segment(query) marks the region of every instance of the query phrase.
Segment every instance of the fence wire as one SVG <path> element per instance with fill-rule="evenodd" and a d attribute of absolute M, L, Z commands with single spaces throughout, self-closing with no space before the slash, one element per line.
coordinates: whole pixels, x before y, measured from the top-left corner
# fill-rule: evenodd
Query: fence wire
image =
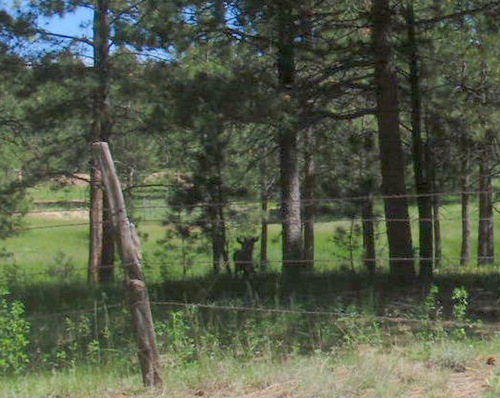
<path fill-rule="evenodd" d="M 439 192 L 422 194 L 411 193 L 403 195 L 364 195 L 322 198 L 304 199 L 301 200 L 301 205 L 308 206 L 308 205 L 325 204 L 343 202 L 354 202 L 377 201 L 397 199 L 415 200 L 422 197 L 431 198 L 439 198 L 470 196 L 489 195 L 498 196 L 500 191 L 493 190 L 482 191 L 478 190 L 460 191 Z M 134 210 L 182 210 L 195 208 L 220 207 L 225 207 L 232 206 L 242 208 L 249 206 L 261 206 L 262 200 L 229 200 L 224 202 L 202 201 L 194 203 L 189 203 L 177 204 L 173 203 L 161 205 L 133 205 Z M 55 209 L 37 209 L 26 211 L 3 211 L 0 214 L 29 214 L 46 213 L 66 211 L 81 211 L 82 209 L 61 210 Z M 61 201 L 60 204 L 71 203 L 84 204 L 83 209 L 88 209 L 90 202 L 73 201 L 69 200 L 67 201 Z M 276 207 L 280 205 L 280 201 L 269 199 L 268 205 Z M 46 204 L 46 202 L 38 202 L 41 204 Z"/>
<path fill-rule="evenodd" d="M 408 219 L 394 219 L 386 220 L 384 216 L 378 214 L 372 218 L 365 218 L 357 216 L 351 216 L 325 214 L 314 219 L 316 223 L 341 222 L 357 223 L 372 222 L 380 226 L 375 230 L 375 238 L 379 239 L 381 235 L 385 234 L 385 225 L 386 221 L 395 222 L 409 222 L 413 224 L 419 221 L 424 222 L 431 222 L 438 221 L 442 224 L 453 223 L 464 220 L 461 215 L 451 215 L 444 206 L 436 219 L 422 219 L 413 216 Z M 305 204 L 314 204 L 348 202 L 364 200 L 378 200 L 399 198 L 416 199 L 421 196 L 446 197 L 487 194 L 499 195 L 500 191 L 472 191 L 468 192 L 441 192 L 428 195 L 422 195 L 410 194 L 402 196 L 387 196 L 381 195 L 322 198 L 309 201 Z M 171 259 L 167 261 L 154 259 L 147 253 L 142 264 L 146 267 L 161 267 L 165 268 L 182 267 L 191 271 L 198 269 L 204 269 L 208 272 L 215 263 L 209 259 L 199 259 L 195 258 L 185 259 Z M 174 214 L 178 219 L 175 223 L 167 217 L 138 218 L 138 225 L 157 224 L 166 229 L 174 227 L 178 228 L 189 227 L 211 222 L 212 229 L 217 227 L 217 223 L 204 217 L 189 219 L 189 214 Z M 385 264 L 392 260 L 399 260 L 382 255 L 372 258 L 363 258 L 360 254 L 348 256 L 331 255 L 326 258 L 317 255 L 313 262 L 315 266 L 331 264 L 355 264 L 359 266 L 364 262 L 370 262 L 378 264 Z M 28 278 L 39 275 L 58 276 L 68 277 L 75 273 L 88 271 L 88 267 L 52 267 L 46 270 L 39 270 L 32 272 L 23 272 L 22 266 L 15 264 L 18 275 Z M 81 222 L 71 222 L 52 224 L 28 226 L 19 228 L 15 231 L 20 234 L 33 231 L 55 230 L 69 228 L 90 228 L 90 223 L 86 220 Z M 244 211 L 250 206 L 262 203 L 256 201 L 231 201 L 222 203 L 215 203 L 207 202 L 197 203 L 196 206 L 238 206 L 240 211 Z M 464 258 L 457 256 L 443 256 L 439 258 L 442 269 L 464 271 L 463 267 L 451 267 L 449 263 L 460 262 Z M 57 210 L 53 209 L 43 210 L 36 209 L 21 214 L 34 215 L 58 213 L 71 215 L 75 213 L 81 214 L 82 210 Z M 133 210 L 145 210 L 146 212 L 156 210 L 172 210 L 172 206 L 166 205 L 159 206 L 133 206 Z M 285 220 L 279 217 L 266 215 L 260 219 L 269 225 L 279 224 Z M 227 225 L 229 237 L 233 231 L 238 231 L 238 220 L 230 219 Z M 482 218 L 476 215 L 468 218 L 469 223 L 475 223 L 485 221 L 491 221 L 494 217 Z M 270 258 L 265 261 L 265 265 L 278 267 L 284 262 L 280 259 Z M 427 260 L 436 260 L 436 258 L 423 258 L 416 255 L 409 258 L 405 257 L 400 260 L 410 260 L 416 262 Z M 292 263 L 299 266 L 305 263 L 311 264 L 311 260 L 297 260 Z M 471 256 L 469 260 L 470 265 L 477 262 L 479 257 Z M 105 270 L 114 267 L 104 265 L 99 268 Z M 256 215 L 263 215 L 262 210 L 256 209 Z M 98 222 L 94 226 L 108 224 L 105 222 Z M 492 267 L 498 267 L 500 264 L 493 262 Z M 477 209 L 473 208 L 471 213 L 477 214 Z M 115 267 L 123 269 L 127 264 Z M 279 202 L 273 202 L 277 207 Z M 181 257 L 179 252 L 176 257 Z M 310 221 L 306 219 L 302 222 Z"/>
<path fill-rule="evenodd" d="M 331 322 L 346 323 L 358 323 L 375 322 L 397 324 L 407 324 L 431 326 L 452 327 L 465 327 L 479 331 L 500 332 L 500 322 L 496 321 L 491 323 L 473 322 L 469 320 L 437 319 L 433 319 L 426 317 L 419 317 L 410 315 L 406 317 L 369 314 L 363 313 L 354 313 L 338 311 L 314 310 L 304 310 L 258 306 L 222 305 L 211 303 L 189 302 L 173 301 L 150 301 L 151 307 L 165 307 L 173 309 L 202 309 L 221 312 L 230 312 L 262 314 L 309 316 L 328 318 Z M 120 309 L 121 312 L 126 312 L 130 310 L 123 302 L 106 305 L 101 305 L 90 308 L 79 310 L 73 310 L 50 313 L 41 313 L 31 314 L 25 317 L 26 320 L 31 321 L 44 320 L 62 318 L 69 318 L 89 314 L 96 314 L 99 312 L 106 312 L 111 309 Z"/>

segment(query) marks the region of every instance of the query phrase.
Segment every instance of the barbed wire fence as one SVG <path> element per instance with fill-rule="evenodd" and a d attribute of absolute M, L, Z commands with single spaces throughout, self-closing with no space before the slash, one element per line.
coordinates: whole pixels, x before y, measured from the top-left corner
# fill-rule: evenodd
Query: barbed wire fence
<path fill-rule="evenodd" d="M 495 334 L 500 332 L 500 323 L 479 323 L 442 317 L 437 319 L 419 314 L 418 303 L 398 301 L 393 307 L 374 312 L 349 309 L 347 305 L 331 305 L 336 301 L 331 292 L 318 290 L 303 292 L 304 301 L 299 303 L 268 299 L 250 300 L 243 296 L 236 299 L 220 299 L 209 294 L 212 285 L 221 277 L 226 282 L 229 278 L 225 275 L 211 275 L 213 264 L 208 250 L 183 260 L 179 239 L 165 236 L 167 230 L 173 231 L 180 226 L 199 228 L 200 223 L 212 222 L 201 213 L 195 214 L 196 208 L 223 205 L 233 213 L 252 213 L 251 222 L 259 223 L 264 219 L 272 230 L 268 241 L 273 248 L 267 260 L 269 274 L 279 275 L 282 264 L 279 237 L 281 220 L 278 201 L 269 206 L 275 212 L 262 214 L 259 201 L 235 201 L 223 204 L 201 203 L 191 206 L 170 206 L 141 200 L 142 204 L 133 206 L 136 217 L 132 217 L 144 235 L 152 225 L 161 236 L 162 243 L 150 242 L 143 254 L 143 267 L 148 280 L 173 280 L 204 276 L 205 283 L 195 288 L 206 293 L 170 299 L 153 295 L 151 305 L 156 318 L 160 323 L 172 318 L 175 312 L 201 312 L 205 319 L 211 319 L 212 314 L 221 323 L 231 317 L 240 321 L 248 317 L 276 320 L 280 317 L 297 317 L 309 324 L 326 321 L 344 334 L 353 325 L 369 325 L 375 323 L 385 330 L 413 328 L 443 328 L 447 329 L 464 328 L 471 332 L 481 334 Z M 313 268 L 319 273 L 333 271 L 360 273 L 364 271 L 364 261 L 373 259 L 381 269 L 389 263 L 382 201 L 384 196 L 375 196 L 368 198 L 375 201 L 376 215 L 372 218 L 362 218 L 359 213 L 346 214 L 341 205 L 346 203 L 356 207 L 368 197 L 357 196 L 346 198 L 324 198 L 312 202 L 318 205 L 324 205 L 315 220 L 316 229 L 324 235 L 318 238 Z M 53 281 L 86 281 L 88 269 L 85 261 L 70 261 L 71 254 L 49 264 L 39 263 L 37 268 L 18 262 L 15 250 L 12 257 L 0 257 L 0 265 L 4 265 L 0 276 L 0 280 L 27 286 Z M 18 229 L 18 234 L 27 239 L 37 239 L 33 234 L 53 234 L 53 239 L 61 239 L 61 236 L 78 233 L 86 250 L 85 234 L 89 227 L 86 215 L 88 208 L 84 205 L 79 208 L 38 208 L 22 213 L 28 217 L 26 225 Z M 129 317 L 125 298 L 113 299 L 89 299 L 65 311 L 28 311 L 25 318 L 35 325 L 42 325 L 43 333 L 57 334 L 51 328 L 55 323 L 60 328 L 83 317 L 95 326 L 112 312 L 114 317 Z M 454 242 L 457 246 L 443 253 L 440 267 L 436 272 L 468 272 L 474 268 L 474 272 L 499 273 L 500 261 L 480 268 L 476 267 L 478 256 L 471 256 L 469 268 L 459 266 L 459 242 Z M 437 217 L 444 231 L 458 230 L 463 220 L 458 206 L 462 192 L 437 193 L 443 203 L 452 204 L 458 207 L 442 206 Z M 364 259 L 359 228 L 365 221 L 376 223 L 377 258 Z M 227 220 L 230 249 L 236 249 L 235 237 L 256 232 L 247 230 L 249 223 L 234 217 Z M 473 226 L 481 220 L 477 206 L 473 204 L 468 222 Z M 419 220 L 414 207 L 410 212 L 410 222 L 415 232 Z M 472 291 L 471 304 L 480 303 L 484 291 Z M 115 268 L 119 273 L 115 279 L 121 284 L 123 269 L 129 265 L 116 263 Z M 244 280 L 232 277 L 244 295 Z M 343 244 L 349 245 L 354 230 L 356 245 L 342 249 Z M 415 200 L 419 195 L 405 195 L 409 201 Z M 124 323 L 111 323 L 111 327 L 120 328 Z M 417 263 L 421 259 L 417 252 L 412 259 Z M 174 224 L 170 216 L 173 212 L 177 217 Z M 493 193 L 494 197 L 500 197 L 499 191 Z M 310 260 L 298 260 L 298 265 Z M 482 193 L 476 191 L 468 194 L 477 195 Z M 170 238 L 172 242 L 162 249 Z M 357 233 L 351 226 L 358 226 Z M 390 220 L 395 222 L 408 220 Z"/>
<path fill-rule="evenodd" d="M 374 218 L 363 218 L 356 212 L 346 215 L 343 209 L 321 209 L 315 218 L 316 228 L 326 234 L 316 251 L 314 265 L 317 270 L 323 271 L 349 267 L 350 271 L 363 270 L 363 261 L 374 261 L 380 269 L 390 261 L 387 250 L 385 223 L 382 208 L 382 199 L 401 197 L 376 195 L 327 198 L 321 198 L 302 204 L 327 205 L 357 205 L 367 200 L 374 201 L 376 210 Z M 257 200 L 244 201 L 240 200 L 223 203 L 202 202 L 194 204 L 178 206 L 173 205 L 149 203 L 142 198 L 142 205 L 134 205 L 133 209 L 136 217 L 131 217 L 139 224 L 139 231 L 146 230 L 148 225 L 159 226 L 165 230 L 183 227 L 199 228 L 201 224 L 215 222 L 202 215 L 193 213 L 195 209 L 222 205 L 232 214 L 252 214 L 253 234 L 263 221 L 273 228 L 273 233 L 269 240 L 272 246 L 279 246 L 279 224 L 283 221 L 279 213 L 279 202 L 270 202 L 271 211 L 264 214 L 260 208 L 261 202 Z M 144 264 L 147 274 L 159 269 L 170 270 L 170 278 L 177 273 L 179 277 L 198 276 L 211 271 L 212 263 L 208 251 L 191 256 L 187 259 L 180 253 L 179 238 L 170 236 L 172 243 L 168 247 L 169 255 L 165 258 L 165 252 L 154 253 L 144 252 Z M 19 235 L 40 231 L 49 233 L 53 230 L 63 230 L 70 234 L 71 229 L 85 230 L 90 226 L 86 218 L 87 206 L 77 209 L 42 209 L 38 208 L 24 212 L 25 216 L 37 218 L 37 225 L 27 225 L 17 229 Z M 46 269 L 26 270 L 23 264 L 15 263 L 16 252 L 11 260 L 4 255 L 4 265 L 11 262 L 10 270 L 14 277 L 27 280 L 37 276 L 45 276 L 65 279 L 77 274 L 85 275 L 88 267 L 67 263 L 63 266 L 45 264 Z M 460 212 L 447 206 L 442 206 L 436 218 L 421 220 L 415 210 L 411 210 L 409 221 L 414 228 L 419 221 L 439 222 L 443 230 L 458 229 L 463 220 Z M 375 238 L 378 246 L 376 258 L 362 258 L 361 227 L 362 222 L 373 222 L 376 226 Z M 228 233 L 229 248 L 234 247 L 236 237 L 249 232 L 244 230 L 249 225 L 235 217 L 229 217 L 225 222 Z M 458 266 L 462 257 L 450 253 L 458 253 L 459 247 L 454 247 L 444 252 L 441 258 L 441 268 L 450 271 L 462 272 L 465 268 Z M 486 192 L 473 191 L 464 193 L 451 191 L 436 193 L 428 196 L 440 197 L 442 203 L 459 203 L 461 195 L 477 196 Z M 271 271 L 280 271 L 282 260 L 275 255 L 280 252 L 275 248 L 266 261 Z M 491 218 L 479 218 L 477 205 L 472 203 L 468 220 L 471 226 L 483 221 L 492 221 Z M 410 203 L 422 195 L 409 194 L 404 196 Z M 493 261 L 488 270 L 500 266 L 500 262 Z M 471 256 L 470 264 L 477 264 L 478 256 Z M 412 259 L 416 262 L 420 260 L 418 249 Z M 391 219 L 390 222 L 408 222 L 406 219 Z M 488 192 L 495 197 L 500 197 L 500 191 Z M 184 273 L 175 271 L 175 267 L 184 269 Z M 157 249 L 169 239 L 165 237 Z M 302 261 L 293 262 L 300 265 Z M 339 242 L 335 246 L 335 238 Z"/>
<path fill-rule="evenodd" d="M 365 311 L 361 308 L 353 309 L 353 307 L 338 308 L 334 310 L 274 307 L 263 305 L 220 304 L 213 302 L 191 302 L 171 300 L 167 301 L 151 301 L 151 305 L 154 310 L 158 323 L 170 318 L 173 311 L 206 311 L 218 314 L 245 314 L 253 316 L 269 317 L 290 316 L 325 320 L 333 324 L 343 324 L 347 323 L 360 325 L 376 322 L 380 325 L 392 326 L 393 325 L 413 327 L 438 328 L 466 328 L 471 332 L 482 334 L 488 333 L 493 334 L 500 334 L 500 323 L 496 321 L 492 322 L 473 321 L 469 318 L 465 319 L 455 319 L 440 316 L 434 318 L 428 314 L 419 314 L 419 309 L 417 305 L 406 306 L 402 303 L 397 303 L 393 307 L 401 305 L 405 311 L 397 311 L 393 314 L 381 315 Z M 95 301 L 94 306 L 89 308 L 48 313 L 47 312 L 30 314 L 24 318 L 28 321 L 37 323 L 43 323 L 83 317 L 97 317 L 108 314 L 113 310 L 125 317 L 129 315 L 125 302 L 101 304 Z M 412 308 L 408 312 L 407 307 Z"/>

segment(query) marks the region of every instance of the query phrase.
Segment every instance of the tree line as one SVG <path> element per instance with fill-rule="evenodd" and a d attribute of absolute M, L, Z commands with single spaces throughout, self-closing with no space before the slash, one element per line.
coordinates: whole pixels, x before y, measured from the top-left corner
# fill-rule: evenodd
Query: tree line
<path fill-rule="evenodd" d="M 500 2 L 481 0 L 440 2 L 375 0 L 337 1 L 184 0 L 160 2 L 153 0 L 33 0 L 27 5 L 0 10 L 0 113 L 2 188 L 0 199 L 0 238 L 15 232 L 26 204 L 24 188 L 55 175 L 90 171 L 90 200 L 89 279 L 104 281 L 113 279 L 114 239 L 100 173 L 89 148 L 92 141 L 110 142 L 128 190 L 142 184 L 145 176 L 156 170 L 171 170 L 168 200 L 177 213 L 188 212 L 198 219 L 193 222 L 210 238 L 214 273 L 229 269 L 227 220 L 234 215 L 228 205 L 232 199 L 259 199 L 263 216 L 260 221 L 261 261 L 266 262 L 268 202 L 278 197 L 282 227 L 283 272 L 294 279 L 314 268 L 314 223 L 321 211 L 318 201 L 322 198 L 359 197 L 341 212 L 361 216 L 366 269 L 375 274 L 374 196 L 383 196 L 391 274 L 402 280 L 431 277 L 442 256 L 439 212 L 441 192 L 461 190 L 462 232 L 461 265 L 471 263 L 471 200 L 476 190 L 479 203 L 478 258 L 481 264 L 494 263 L 494 178 L 498 162 L 496 121 L 499 86 L 497 15 Z M 94 17 L 70 35 L 45 28 L 44 20 L 76 13 L 89 9 Z M 410 196 L 415 196 L 418 213 L 418 239 L 412 237 L 409 213 Z M 188 236 L 192 230 L 180 225 L 178 233 Z M 24 178 L 20 182 L 14 170 L 22 170 Z"/>

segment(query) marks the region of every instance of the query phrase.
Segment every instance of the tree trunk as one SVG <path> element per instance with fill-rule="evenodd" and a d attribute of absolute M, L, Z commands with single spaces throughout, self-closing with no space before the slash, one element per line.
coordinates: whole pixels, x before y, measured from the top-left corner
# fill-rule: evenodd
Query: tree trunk
<path fill-rule="evenodd" d="M 495 135 L 493 131 L 487 127 L 486 116 L 480 113 L 481 124 L 485 132 L 485 136 L 482 142 L 479 163 L 479 181 L 478 185 L 479 195 L 479 212 L 478 235 L 478 261 L 479 265 L 494 264 L 494 235 L 493 202 L 492 169 L 495 140 Z M 480 48 L 481 68 L 481 87 L 480 91 L 481 99 L 481 105 L 488 107 L 491 102 L 491 95 L 487 87 L 490 78 L 485 49 L 482 45 Z"/>
<path fill-rule="evenodd" d="M 102 250 L 101 263 L 99 269 L 99 282 L 104 283 L 108 283 L 114 281 L 114 271 L 115 249 L 115 232 L 113 227 L 111 211 L 108 202 L 107 195 L 104 191 L 103 200 L 103 223 Z"/>
<path fill-rule="evenodd" d="M 302 229 L 300 191 L 300 177 L 298 147 L 298 128 L 297 123 L 291 120 L 296 117 L 293 104 L 296 100 L 293 98 L 295 81 L 294 38 L 294 29 L 293 18 L 289 7 L 282 4 L 279 9 L 278 26 L 278 62 L 277 62 L 280 92 L 282 97 L 284 109 L 283 121 L 279 132 L 280 166 L 280 177 L 282 201 L 281 205 L 283 254 L 283 271 L 291 276 L 300 273 L 302 264 Z"/>
<path fill-rule="evenodd" d="M 428 142 L 424 147 L 425 153 L 425 161 L 427 165 L 428 174 L 431 186 L 432 202 L 432 215 L 434 239 L 433 238 L 434 253 L 433 257 L 434 261 L 434 268 L 439 269 L 442 264 L 442 245 L 440 221 L 439 210 L 440 212 L 440 193 L 438 187 L 438 182 L 436 174 L 436 161 L 435 156 L 431 151 L 431 143 Z M 426 126 L 430 127 L 428 122 Z"/>
<path fill-rule="evenodd" d="M 211 230 L 210 230 L 212 245 L 213 272 L 216 274 L 220 273 L 224 267 L 228 273 L 231 273 L 227 248 L 226 228 L 224 215 L 224 211 L 222 203 L 217 201 L 218 195 L 211 197 L 211 203 L 208 204 L 207 212 L 211 221 Z"/>
<path fill-rule="evenodd" d="M 440 207 L 440 199 L 438 195 L 434 195 L 433 200 L 433 214 L 434 224 L 433 222 L 434 228 L 433 230 L 434 234 L 434 264 L 436 269 L 440 268 L 442 264 L 442 243 L 440 221 L 439 213 Z"/>
<path fill-rule="evenodd" d="M 102 207 L 103 203 L 103 196 L 101 172 L 96 161 L 94 160 L 90 175 L 90 204 L 89 215 L 90 221 L 89 258 L 89 264 L 88 279 L 92 282 L 98 282 L 99 278 L 99 268 L 102 263 L 103 221 L 103 211 Z"/>
<path fill-rule="evenodd" d="M 375 275 L 376 267 L 376 256 L 375 233 L 375 224 L 373 206 L 373 199 L 370 192 L 366 192 L 362 195 L 366 196 L 362 203 L 362 210 L 361 208 L 362 216 L 363 242 L 364 254 L 364 263 L 368 272 L 371 276 Z"/>
<path fill-rule="evenodd" d="M 218 209 L 219 213 L 218 218 L 220 226 L 219 240 L 219 251 L 222 257 L 222 261 L 227 273 L 229 274 L 233 273 L 231 271 L 228 252 L 227 234 L 227 230 L 225 220 L 224 212 L 224 208 L 221 204 Z"/>
<path fill-rule="evenodd" d="M 494 263 L 494 241 L 493 206 L 491 168 L 490 163 L 489 154 L 483 154 L 480 159 L 479 172 L 479 214 L 478 237 L 478 263 L 481 265 L 490 264 Z"/>
<path fill-rule="evenodd" d="M 221 252 L 220 237 L 218 233 L 218 227 L 217 212 L 210 202 L 209 204 L 208 202 L 206 211 L 208 215 L 208 219 L 210 220 L 210 234 L 212 249 L 212 265 L 214 274 L 220 274 L 223 264 L 223 257 Z"/>
<path fill-rule="evenodd" d="M 462 239 L 461 246 L 460 265 L 465 267 L 470 264 L 471 250 L 471 234 L 470 211 L 470 189 L 471 185 L 470 164 L 470 151 L 466 142 L 462 146 L 464 158 L 462 165 L 462 174 L 461 183 L 462 187 L 461 200 L 462 226 Z"/>
<path fill-rule="evenodd" d="M 212 199 L 212 203 L 208 203 L 207 213 L 211 222 L 210 232 L 212 247 L 212 254 L 213 272 L 216 274 L 220 273 L 223 268 L 225 268 L 229 274 L 231 271 L 229 267 L 229 259 L 227 251 L 226 231 L 225 222 L 223 215 L 223 211 L 220 207 L 217 202 Z"/>
<path fill-rule="evenodd" d="M 200 165 L 210 172 L 206 187 L 210 198 L 210 202 L 207 208 L 207 212 L 211 221 L 211 231 L 213 263 L 213 267 L 214 273 L 219 273 L 224 267 L 229 275 L 231 272 L 227 247 L 227 231 L 224 212 L 225 212 L 226 198 L 224 193 L 222 169 L 224 161 L 223 150 L 224 145 L 220 143 L 214 145 L 213 141 L 219 138 L 223 130 L 222 122 L 218 122 L 215 128 L 216 135 L 210 138 L 205 146 L 206 150 L 205 163 Z"/>
<path fill-rule="evenodd" d="M 303 185 L 304 217 L 304 266 L 310 268 L 314 268 L 315 251 L 314 247 L 315 243 L 314 227 L 315 221 L 315 213 L 316 205 L 314 201 L 314 191 L 316 174 L 315 167 L 314 152 L 315 148 L 312 128 L 308 128 L 304 136 L 304 170 L 305 168 Z"/>
<path fill-rule="evenodd" d="M 406 194 L 405 175 L 405 162 L 401 139 L 399 114 L 398 89 L 397 76 L 393 59 L 393 46 L 391 42 L 392 31 L 391 11 L 388 0 L 373 0 L 372 14 L 373 18 L 373 41 L 375 61 L 375 83 L 377 98 L 377 115 L 381 164 L 382 190 L 384 197 L 384 202 L 390 260 L 390 271 L 392 275 L 404 280 L 412 279 L 415 275 L 410 224 Z"/>
<path fill-rule="evenodd" d="M 298 161 L 297 137 L 295 133 L 290 130 L 285 132 L 281 131 L 280 144 L 280 158 L 281 180 L 282 198 L 281 209 L 283 233 L 282 232 L 283 252 L 283 266 L 285 272 L 293 273 L 300 271 L 302 256 L 302 238 L 301 221 L 300 198 L 300 185 Z"/>
<path fill-rule="evenodd" d="M 431 189 L 426 171 L 424 159 L 424 147 L 422 139 L 421 106 L 420 75 L 417 43 L 416 39 L 415 18 L 414 14 L 413 1 L 407 2 L 407 23 L 410 73 L 409 78 L 410 82 L 411 104 L 412 137 L 413 143 L 413 162 L 419 220 L 419 247 L 420 277 L 427 279 L 432 278 L 433 270 L 433 231 L 432 208 L 432 198 L 430 194 Z"/>
<path fill-rule="evenodd" d="M 262 159 L 260 166 L 260 172 L 261 208 L 261 223 L 260 246 L 260 272 L 266 272 L 268 263 L 268 253 L 267 255 L 268 247 L 268 195 L 269 197 L 268 188 L 266 182 L 266 171 L 267 167 L 266 160 Z"/>
<path fill-rule="evenodd" d="M 109 8 L 109 0 L 96 0 L 94 15 L 94 71 L 97 84 L 94 96 L 94 116 L 91 140 L 93 142 L 101 141 L 108 142 L 111 135 L 110 90 L 110 71 L 109 48 L 110 27 L 108 18 Z M 91 280 L 103 282 L 112 281 L 114 277 L 114 237 L 110 211 L 106 211 L 108 205 L 104 194 L 100 192 L 101 188 L 99 175 L 92 171 L 94 183 L 90 186 L 91 191 L 90 216 L 90 240 L 89 275 Z M 94 160 L 91 164 L 96 164 Z"/>

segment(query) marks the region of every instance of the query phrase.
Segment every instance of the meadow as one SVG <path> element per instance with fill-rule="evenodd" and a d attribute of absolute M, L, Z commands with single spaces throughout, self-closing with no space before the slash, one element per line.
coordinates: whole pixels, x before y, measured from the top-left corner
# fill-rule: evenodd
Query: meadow
<path fill-rule="evenodd" d="M 56 183 L 45 183 L 31 189 L 30 194 L 33 205 L 25 218 L 23 228 L 17 236 L 7 239 L 3 244 L 4 250 L 12 255 L 7 262 L 18 273 L 17 277 L 30 274 L 30 280 L 51 281 L 60 268 L 61 279 L 86 280 L 86 266 L 88 259 L 88 221 L 87 208 L 88 188 L 83 184 L 69 186 Z M 174 227 L 166 221 L 172 213 L 162 196 L 164 192 L 147 189 L 136 194 L 133 200 L 128 200 L 129 212 L 139 231 L 148 279 L 155 281 L 205 276 L 211 271 L 210 242 L 200 233 L 190 241 L 182 242 Z M 315 267 L 319 272 L 340 270 L 363 271 L 362 258 L 362 241 L 359 218 L 350 218 L 345 215 L 342 207 L 346 202 L 322 211 L 315 225 Z M 461 228 L 461 210 L 457 195 L 443 198 L 444 205 L 440 209 L 440 218 L 442 242 L 442 267 L 436 272 L 469 272 L 459 267 Z M 235 238 L 242 236 L 258 235 L 260 216 L 258 203 L 241 201 L 231 206 L 228 221 L 229 255 L 239 248 Z M 279 271 L 281 267 L 281 225 L 271 217 L 269 227 L 268 253 L 269 271 Z M 379 220 L 376 230 L 378 267 L 382 271 L 387 268 L 387 247 L 384 222 Z M 472 254 L 471 265 L 475 270 L 477 262 L 474 257 L 477 246 L 475 235 L 478 215 L 477 204 L 473 203 L 471 211 L 472 239 Z M 416 206 L 410 206 L 414 242 L 418 240 Z M 497 222 L 495 235 L 496 245 L 500 247 L 500 227 Z M 181 222 L 186 223 L 192 222 L 193 216 L 185 215 Z M 382 214 L 382 203 L 380 199 L 376 204 L 377 213 Z M 260 242 L 256 243 L 255 254 L 257 259 Z M 278 204 L 271 204 L 271 211 L 276 211 Z M 497 267 L 488 267 L 484 272 L 489 272 Z M 183 245 L 187 254 L 181 254 Z"/>

